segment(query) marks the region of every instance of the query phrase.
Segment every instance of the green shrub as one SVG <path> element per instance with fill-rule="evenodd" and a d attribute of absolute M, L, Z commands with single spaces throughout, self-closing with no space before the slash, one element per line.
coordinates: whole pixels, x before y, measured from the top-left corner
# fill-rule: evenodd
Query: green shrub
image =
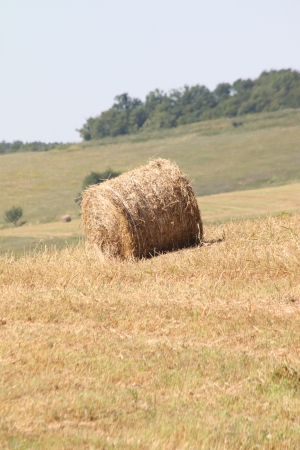
<path fill-rule="evenodd" d="M 104 181 L 108 179 L 114 178 L 120 175 L 122 173 L 120 172 L 116 172 L 109 168 L 105 171 L 100 173 L 101 172 L 92 172 L 84 178 L 82 185 L 82 189 L 84 190 L 89 186 L 95 184 L 99 184 Z"/>
<path fill-rule="evenodd" d="M 14 206 L 10 209 L 5 211 L 4 216 L 5 221 L 9 223 L 13 223 L 16 226 L 18 226 L 18 222 L 21 217 L 22 217 L 23 213 L 23 211 L 21 207 L 16 207 Z M 24 222 L 23 221 L 20 225 L 20 226 L 24 224 Z"/>
<path fill-rule="evenodd" d="M 88 187 L 95 184 L 99 184 L 108 179 L 119 177 L 118 176 L 122 173 L 120 172 L 113 171 L 113 170 L 109 168 L 103 172 L 92 172 L 84 178 L 82 185 L 82 189 L 83 191 Z M 75 202 L 80 205 L 81 200 L 81 196 L 82 192 L 75 198 Z"/>

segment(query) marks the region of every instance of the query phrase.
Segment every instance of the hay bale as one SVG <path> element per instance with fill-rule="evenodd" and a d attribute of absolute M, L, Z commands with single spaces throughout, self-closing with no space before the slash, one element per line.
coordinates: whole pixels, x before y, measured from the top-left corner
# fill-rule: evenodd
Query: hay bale
<path fill-rule="evenodd" d="M 188 181 L 176 164 L 164 159 L 156 159 L 143 166 L 97 185 L 90 186 L 82 195 L 82 218 L 84 231 L 86 235 L 88 243 L 95 245 L 97 249 L 106 254 L 123 258 L 142 257 L 148 257 L 157 253 L 169 251 L 198 244 L 202 238 L 203 232 L 201 217 L 196 198 Z"/>
<path fill-rule="evenodd" d="M 71 216 L 67 214 L 68 215 L 65 215 L 61 216 L 61 221 L 64 222 L 70 222 L 71 220 Z"/>

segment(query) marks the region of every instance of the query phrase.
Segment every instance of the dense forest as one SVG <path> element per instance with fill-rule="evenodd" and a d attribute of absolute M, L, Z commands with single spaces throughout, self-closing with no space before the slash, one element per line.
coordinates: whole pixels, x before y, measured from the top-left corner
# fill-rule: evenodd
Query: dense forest
<path fill-rule="evenodd" d="M 98 116 L 89 118 L 81 129 L 77 130 L 84 140 L 100 139 L 104 137 L 130 134 L 150 130 L 175 127 L 179 125 L 223 117 L 233 117 L 265 111 L 273 111 L 286 108 L 300 108 L 300 72 L 289 69 L 276 71 L 264 72 L 255 80 L 247 79 L 238 79 L 232 85 L 228 83 L 220 83 L 213 92 L 204 86 L 198 85 L 190 87 L 186 85 L 182 88 L 171 90 L 168 94 L 157 89 L 148 94 L 144 102 L 137 98 L 132 98 L 126 93 L 115 97 L 115 102 L 112 107 Z"/>

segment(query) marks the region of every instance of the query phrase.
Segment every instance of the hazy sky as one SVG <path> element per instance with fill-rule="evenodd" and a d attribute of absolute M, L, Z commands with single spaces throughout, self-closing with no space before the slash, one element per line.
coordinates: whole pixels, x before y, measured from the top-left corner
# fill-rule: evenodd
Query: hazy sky
<path fill-rule="evenodd" d="M 0 140 L 11 142 L 15 140 L 52 142 L 57 141 L 79 141 L 79 135 L 74 129 L 80 128 L 88 117 L 97 115 L 112 105 L 115 96 L 124 92 L 143 100 L 149 91 L 158 88 L 167 91 L 187 85 L 203 84 L 212 90 L 220 82 L 232 82 L 239 78 L 255 78 L 264 70 L 287 68 L 300 70 L 300 0 L 150 0 L 0 0 Z"/>

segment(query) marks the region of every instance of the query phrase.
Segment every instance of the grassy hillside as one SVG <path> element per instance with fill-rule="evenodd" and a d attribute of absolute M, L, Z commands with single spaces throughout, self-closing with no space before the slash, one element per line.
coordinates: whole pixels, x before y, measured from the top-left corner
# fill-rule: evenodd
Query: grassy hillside
<path fill-rule="evenodd" d="M 254 218 L 263 217 L 269 215 L 275 215 L 287 213 L 300 213 L 300 182 L 283 186 L 245 191 L 240 191 L 229 193 L 207 196 L 198 198 L 198 202 L 202 212 L 203 219 L 205 224 L 241 219 L 246 218 Z"/>
<path fill-rule="evenodd" d="M 203 122 L 148 134 L 144 133 L 115 139 L 109 138 L 96 142 L 89 142 L 73 145 L 66 149 L 39 153 L 25 153 L 4 155 L 0 156 L 0 185 L 2 194 L 0 198 L 0 223 L 4 224 L 3 212 L 14 205 L 24 208 L 24 219 L 31 223 L 43 223 L 57 220 L 60 215 L 68 213 L 78 218 L 78 210 L 74 200 L 80 190 L 83 178 L 92 170 L 103 171 L 109 166 L 116 170 L 125 171 L 144 163 L 151 157 L 165 157 L 175 161 L 193 181 L 197 195 L 208 195 L 216 193 L 283 185 L 289 183 L 300 181 L 300 110 L 288 110 L 247 116 L 240 119 L 241 126 L 234 127 L 231 119 L 226 119 Z"/>
<path fill-rule="evenodd" d="M 300 373 L 300 266 L 299 251 L 300 217 L 295 215 L 257 221 L 252 220 L 206 227 L 207 244 L 201 247 L 189 249 L 134 263 L 111 261 L 102 264 L 80 246 L 59 252 L 48 251 L 16 260 L 12 257 L 0 257 L 0 447 L 4 449 L 88 449 L 92 448 L 123 449 L 245 449 L 295 449 L 299 447 Z"/>
<path fill-rule="evenodd" d="M 223 222 L 246 218 L 255 218 L 288 213 L 300 213 L 300 183 L 295 183 L 282 186 L 255 190 L 243 191 L 199 197 L 198 202 L 201 210 L 204 227 L 211 223 Z M 61 248 L 67 245 L 81 242 L 84 238 L 79 218 L 68 223 L 56 222 L 34 225 L 26 225 L 22 227 L 4 228 L 0 231 L 0 253 L 13 252 L 16 254 L 22 254 L 28 251 L 33 251 L 40 250 L 43 246 Z"/>

